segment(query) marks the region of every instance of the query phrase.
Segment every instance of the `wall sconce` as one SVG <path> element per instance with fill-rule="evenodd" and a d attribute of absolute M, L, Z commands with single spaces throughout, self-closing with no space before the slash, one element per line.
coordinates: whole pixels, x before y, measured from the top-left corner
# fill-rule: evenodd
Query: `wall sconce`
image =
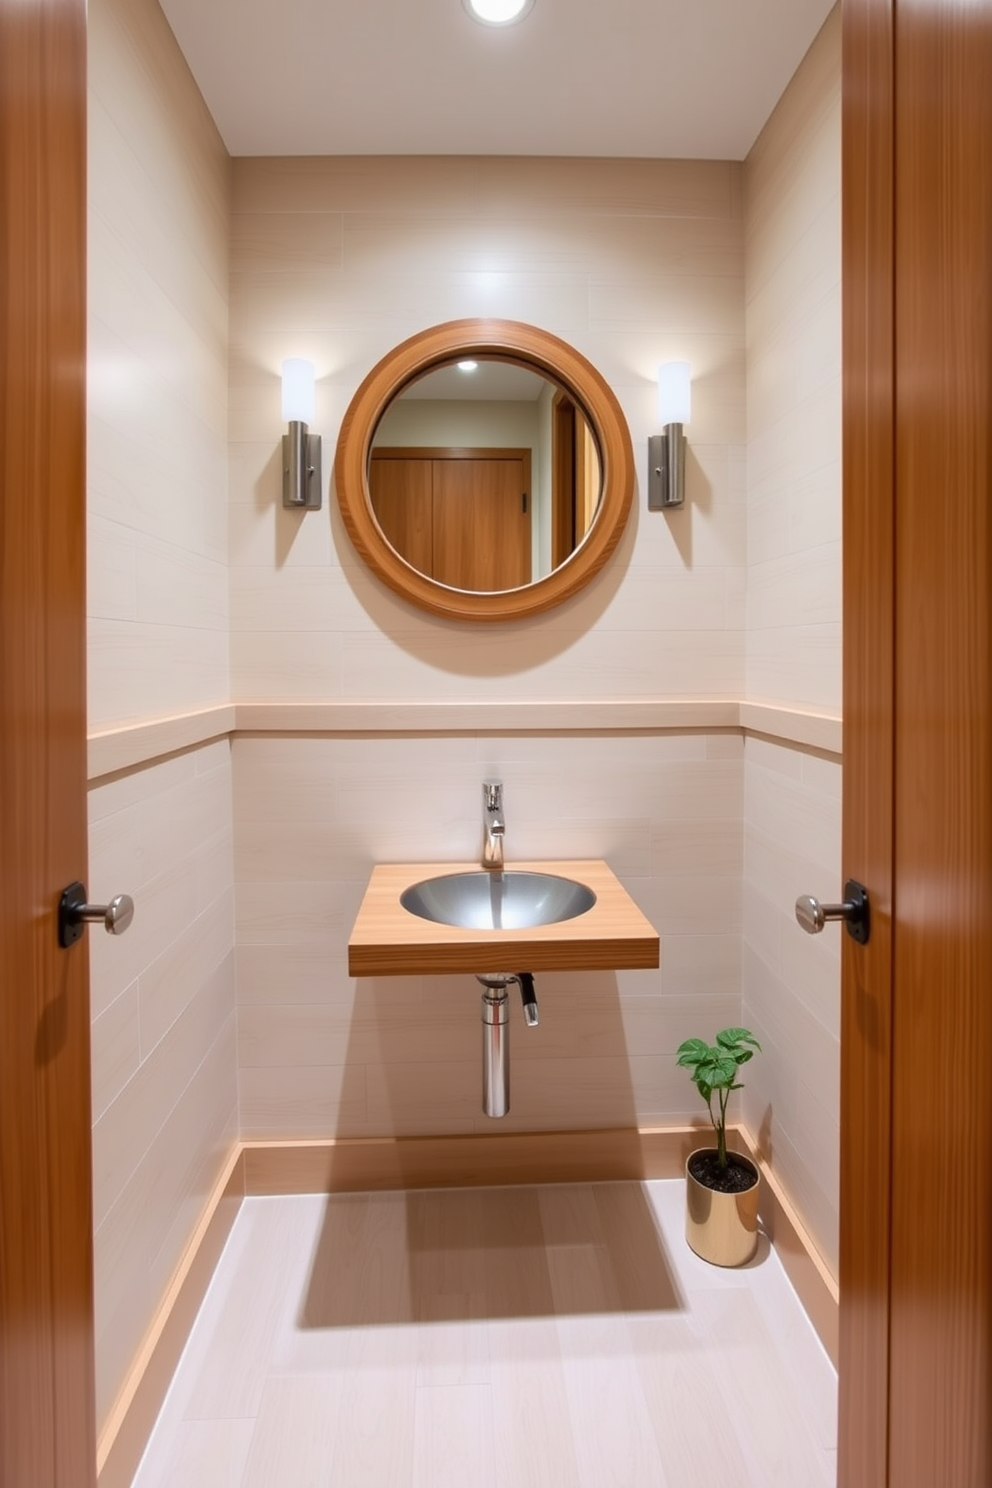
<path fill-rule="evenodd" d="M 658 367 L 658 415 L 664 432 L 649 437 L 648 510 L 657 511 L 682 506 L 684 502 L 686 441 L 682 426 L 691 420 L 691 381 L 689 364 L 685 362 L 670 362 Z"/>
<path fill-rule="evenodd" d="M 283 463 L 283 507 L 297 510 L 319 510 L 321 506 L 321 436 L 309 434 L 308 425 L 313 421 L 315 405 L 315 369 L 310 361 L 293 357 L 282 363 L 282 415 L 290 430 L 282 439 Z"/>

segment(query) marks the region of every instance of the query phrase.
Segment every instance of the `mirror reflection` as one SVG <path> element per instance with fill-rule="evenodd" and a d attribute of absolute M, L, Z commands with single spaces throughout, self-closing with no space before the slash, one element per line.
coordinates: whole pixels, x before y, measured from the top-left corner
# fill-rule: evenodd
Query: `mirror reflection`
<path fill-rule="evenodd" d="M 375 520 L 390 546 L 414 569 L 444 586 L 479 593 L 513 590 L 548 576 L 571 556 L 589 531 L 601 499 L 602 469 L 596 438 L 580 404 L 567 391 L 525 363 L 482 357 L 438 366 L 402 389 L 381 415 L 369 451 L 368 483 Z"/>

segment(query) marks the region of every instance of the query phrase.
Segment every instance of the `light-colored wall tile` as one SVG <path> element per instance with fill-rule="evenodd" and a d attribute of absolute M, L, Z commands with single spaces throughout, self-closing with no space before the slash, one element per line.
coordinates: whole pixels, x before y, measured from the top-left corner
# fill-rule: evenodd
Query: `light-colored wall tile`
<path fill-rule="evenodd" d="M 89 434 L 88 445 L 90 606 L 89 677 L 91 725 L 160 715 L 227 699 L 229 688 L 226 523 L 229 159 L 159 6 L 146 0 L 94 0 L 88 11 L 89 89 Z"/>
<path fill-rule="evenodd" d="M 840 116 L 840 6 L 834 9 L 745 162 L 745 272 L 749 489 L 746 686 L 748 698 L 830 709 L 840 706 Z"/>
<path fill-rule="evenodd" d="M 747 697 L 836 711 L 841 701 L 840 297 L 840 6 L 829 18 L 744 164 L 748 428 Z M 811 940 L 794 921 L 794 901 L 803 892 L 831 902 L 840 893 L 841 761 L 749 736 L 745 742 L 742 1022 L 758 1035 L 764 1052 L 746 1067 L 744 1116 L 835 1275 L 837 1271 L 840 965 L 837 927 Z"/>
<path fill-rule="evenodd" d="M 743 684 L 745 509 L 731 482 L 730 450 L 744 442 L 744 247 L 739 168 L 730 163 L 542 160 L 345 160 L 235 161 L 231 264 L 231 403 L 232 669 L 237 698 L 416 697 L 599 698 L 738 694 Z M 491 314 L 538 323 L 563 335 L 594 361 L 615 389 L 630 425 L 639 471 L 655 421 L 653 381 L 659 361 L 679 354 L 694 358 L 696 374 L 688 509 L 683 513 L 647 517 L 639 498 L 621 547 L 606 571 L 579 598 L 526 626 L 457 629 L 415 611 L 363 573 L 336 509 L 329 468 L 342 415 L 359 381 L 392 344 L 433 321 Z M 310 355 L 319 369 L 317 420 L 324 442 L 326 511 L 305 516 L 280 513 L 278 366 L 285 354 Z"/>
<path fill-rule="evenodd" d="M 739 739 L 675 732 L 656 734 L 376 737 L 237 738 L 234 742 L 241 1090 L 243 1128 L 255 1135 L 379 1135 L 486 1130 L 481 1104 L 479 988 L 473 977 L 351 979 L 347 973 L 347 940 L 371 868 L 376 861 L 474 861 L 480 851 L 482 778 L 492 775 L 504 780 L 510 862 L 545 856 L 606 857 L 663 937 L 663 967 L 654 971 L 539 976 L 542 1024 L 531 1031 L 514 1015 L 512 1129 L 573 1128 L 696 1115 L 697 1097 L 673 1059 L 681 1039 L 734 1022 L 740 1011 L 743 754 Z"/>
<path fill-rule="evenodd" d="M 811 893 L 822 900 L 832 901 L 840 890 L 840 761 L 750 737 L 745 746 L 744 892 L 744 958 L 742 1022 L 756 1033 L 764 1052 L 747 1066 L 743 1106 L 746 1120 L 794 1201 L 827 1263 L 837 1274 L 840 984 L 839 935 L 837 926 L 814 938 L 803 933 L 794 917 L 794 902 L 801 893 Z M 809 1166 L 798 1186 L 795 1173 L 804 1164 Z"/>
<path fill-rule="evenodd" d="M 93 0 L 89 7 L 89 353 L 88 394 L 89 715 L 91 728 L 223 703 L 229 699 L 227 488 L 229 159 L 163 15 L 153 0 Z M 99 1421 L 105 1420 L 237 1134 L 230 748 L 226 741 L 97 784 L 90 792 L 90 897 L 98 901 L 126 891 L 135 899 L 135 923 L 120 941 L 91 930 L 97 1388 Z"/>

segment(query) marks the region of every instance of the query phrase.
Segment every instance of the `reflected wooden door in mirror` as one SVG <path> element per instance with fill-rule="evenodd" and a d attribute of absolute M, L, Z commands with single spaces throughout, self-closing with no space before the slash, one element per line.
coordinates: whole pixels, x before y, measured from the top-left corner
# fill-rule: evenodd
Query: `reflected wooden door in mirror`
<path fill-rule="evenodd" d="M 531 506 L 531 449 L 476 449 L 457 447 L 397 447 L 375 445 L 368 470 L 372 512 L 387 541 L 416 571 L 445 585 L 469 591 L 497 591 L 511 589 L 530 583 L 533 577 Z"/>
<path fill-rule="evenodd" d="M 356 393 L 343 422 L 334 466 L 338 500 L 352 542 L 375 574 L 409 601 L 433 612 L 462 619 L 499 620 L 539 613 L 576 593 L 600 569 L 618 542 L 629 512 L 633 488 L 633 460 L 627 428 L 615 396 L 593 366 L 565 342 L 534 327 L 507 321 L 469 320 L 439 325 L 402 343 L 373 368 Z"/>

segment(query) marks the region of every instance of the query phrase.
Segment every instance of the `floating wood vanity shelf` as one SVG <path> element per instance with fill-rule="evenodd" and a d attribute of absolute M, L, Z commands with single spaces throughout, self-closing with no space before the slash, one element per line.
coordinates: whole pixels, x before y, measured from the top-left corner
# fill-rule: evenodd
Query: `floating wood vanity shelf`
<path fill-rule="evenodd" d="M 585 913 L 573 919 L 530 928 L 510 930 L 467 929 L 424 920 L 402 908 L 399 896 L 412 885 L 439 875 L 477 872 L 478 863 L 378 865 L 373 871 L 349 941 L 349 973 L 354 976 L 567 970 L 600 970 L 652 968 L 660 966 L 660 938 L 603 860 L 506 863 L 507 871 L 547 873 L 582 882 L 594 892 L 597 902 Z"/>

